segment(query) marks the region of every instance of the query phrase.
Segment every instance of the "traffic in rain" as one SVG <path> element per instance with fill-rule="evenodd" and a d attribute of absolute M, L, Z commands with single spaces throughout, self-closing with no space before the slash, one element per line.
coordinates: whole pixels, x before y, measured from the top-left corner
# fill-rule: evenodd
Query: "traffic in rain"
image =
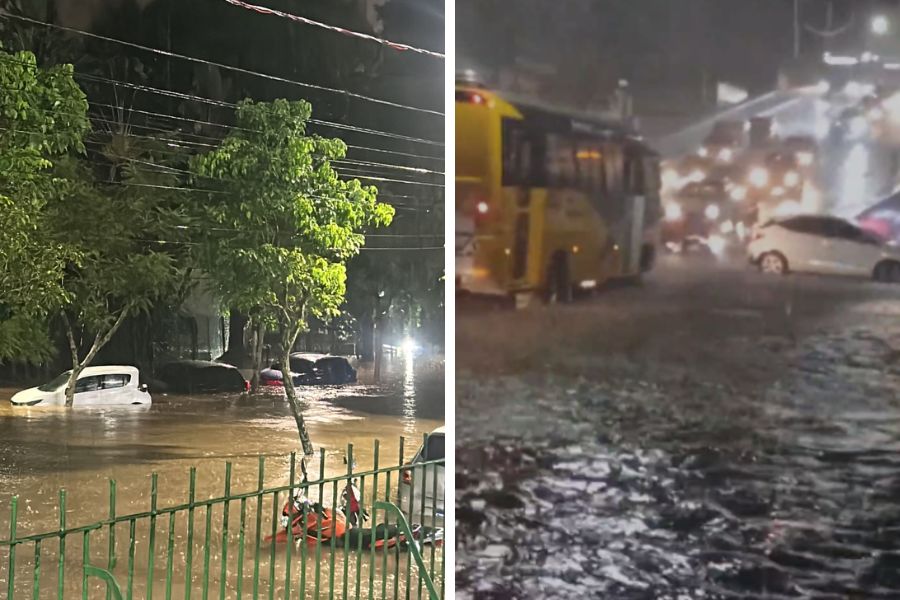
<path fill-rule="evenodd" d="M 461 0 L 457 5 L 456 162 L 456 587 L 458 597 L 478 600 L 516 598 L 809 598 L 900 598 L 900 404 L 900 5 L 886 1 L 773 1 L 517 2 Z"/>

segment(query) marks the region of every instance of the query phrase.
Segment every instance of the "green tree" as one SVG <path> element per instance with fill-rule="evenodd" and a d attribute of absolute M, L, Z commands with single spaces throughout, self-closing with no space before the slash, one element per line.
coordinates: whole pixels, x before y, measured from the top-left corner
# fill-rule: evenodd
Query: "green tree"
<path fill-rule="evenodd" d="M 181 294 L 188 267 L 184 261 L 183 219 L 180 208 L 185 202 L 177 174 L 154 166 L 166 166 L 150 150 L 140 153 L 141 159 L 127 158 L 115 144 L 118 138 L 114 134 L 102 152 L 108 164 L 97 167 L 84 163 L 74 166 L 69 176 L 70 181 L 76 182 L 67 197 L 46 206 L 46 238 L 76 249 L 79 258 L 67 263 L 62 281 L 65 297 L 58 314 L 67 338 L 72 364 L 66 395 L 66 406 L 72 405 L 77 377 L 115 334 L 128 318 L 150 310 L 154 303 L 171 299 Z M 94 169 L 104 174 L 103 181 L 94 180 Z"/>
<path fill-rule="evenodd" d="M 0 50 L 0 308 L 0 358 L 42 358 L 47 356 L 50 348 L 42 318 L 67 300 L 63 282 L 65 264 L 78 259 L 77 249 L 69 244 L 49 242 L 40 234 L 47 226 L 47 204 L 65 198 L 71 193 L 74 183 L 61 173 L 74 152 L 84 153 L 83 138 L 91 127 L 86 116 L 88 105 L 84 94 L 74 81 L 72 65 L 61 65 L 46 69 L 39 68 L 35 56 L 29 52 L 8 53 Z"/>
<path fill-rule="evenodd" d="M 313 450 L 290 374 L 290 355 L 299 334 L 307 327 L 310 316 L 325 320 L 337 315 L 345 295 L 346 261 L 358 252 L 364 241 L 365 228 L 389 224 L 394 209 L 376 201 L 376 189 L 362 186 L 357 180 L 340 180 L 330 161 L 344 157 L 347 148 L 342 141 L 306 135 L 312 106 L 305 101 L 258 103 L 246 99 L 238 105 L 235 127 L 216 150 L 192 158 L 191 167 L 200 185 L 214 189 L 204 204 L 197 203 L 201 219 L 212 223 L 197 249 L 197 264 L 209 275 L 224 303 L 254 316 L 255 320 L 277 325 L 281 334 L 281 364 L 285 391 L 298 428 L 304 452 L 310 454 Z"/>

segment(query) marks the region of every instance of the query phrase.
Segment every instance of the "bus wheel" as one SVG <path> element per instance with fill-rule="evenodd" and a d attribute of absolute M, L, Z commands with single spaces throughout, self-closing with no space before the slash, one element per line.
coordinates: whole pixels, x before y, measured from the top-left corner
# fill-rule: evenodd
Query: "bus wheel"
<path fill-rule="evenodd" d="M 569 273 L 568 262 L 566 255 L 562 253 L 557 253 L 551 260 L 548 268 L 545 300 L 548 304 L 563 303 L 568 303 L 572 301 L 573 295 L 573 289 Z"/>

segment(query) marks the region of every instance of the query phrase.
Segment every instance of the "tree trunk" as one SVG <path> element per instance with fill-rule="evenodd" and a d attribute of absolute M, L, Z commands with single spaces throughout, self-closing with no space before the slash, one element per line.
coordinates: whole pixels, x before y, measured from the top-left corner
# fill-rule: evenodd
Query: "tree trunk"
<path fill-rule="evenodd" d="M 290 371 L 290 355 L 297 335 L 298 329 L 296 325 L 291 324 L 283 326 L 282 341 L 282 357 L 281 366 L 284 390 L 298 429 L 304 455 L 312 455 L 314 451 L 305 423 Z"/>
<path fill-rule="evenodd" d="M 244 333 L 250 320 L 248 316 L 232 309 L 229 316 L 229 332 L 227 344 L 225 351 L 217 360 L 233 365 L 239 368 L 246 368 L 251 362 L 255 349 L 248 349 L 245 343 Z"/>
<path fill-rule="evenodd" d="M 261 321 L 257 326 L 257 330 L 255 334 L 255 341 L 252 358 L 252 363 L 251 392 L 254 394 L 258 392 L 263 350 L 265 339 L 266 325 Z"/>
<path fill-rule="evenodd" d="M 382 338 L 383 320 L 380 316 L 375 319 L 373 327 L 374 361 L 373 376 L 376 383 L 381 382 L 381 370 L 383 359 L 383 342 Z"/>
<path fill-rule="evenodd" d="M 75 388 L 78 376 L 86 367 L 90 365 L 99 350 L 105 346 L 122 325 L 130 312 L 130 306 L 126 305 L 112 326 L 105 332 L 98 332 L 90 349 L 84 359 L 80 361 L 78 357 L 79 353 L 71 324 L 64 312 L 62 314 L 71 353 L 73 367 L 66 391 L 66 407 L 73 407 Z"/>
<path fill-rule="evenodd" d="M 360 335 L 359 354 L 361 362 L 370 362 L 374 360 L 374 320 L 371 314 L 364 314 L 360 321 Z"/>

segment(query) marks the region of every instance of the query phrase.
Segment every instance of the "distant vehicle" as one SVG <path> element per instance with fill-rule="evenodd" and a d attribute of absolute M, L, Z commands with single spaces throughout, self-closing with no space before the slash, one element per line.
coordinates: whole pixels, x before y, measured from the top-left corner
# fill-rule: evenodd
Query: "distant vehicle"
<path fill-rule="evenodd" d="M 151 399 L 147 385 L 139 383 L 139 370 L 131 366 L 96 366 L 86 368 L 79 374 L 76 384 L 73 405 L 77 407 L 92 406 L 139 405 L 151 405 Z M 11 402 L 13 406 L 64 406 L 66 401 L 66 388 L 71 371 L 66 371 L 43 385 L 21 391 L 12 397 Z"/>
<path fill-rule="evenodd" d="M 158 369 L 157 376 L 165 385 L 169 392 L 190 394 L 197 393 L 243 392 L 249 391 L 249 383 L 244 378 L 236 367 L 228 364 L 210 361 L 192 360 L 177 360 L 164 365 Z"/>
<path fill-rule="evenodd" d="M 772 143 L 775 137 L 775 125 L 774 120 L 770 117 L 755 117 L 749 120 L 749 142 L 751 147 L 756 148 L 768 146 Z"/>
<path fill-rule="evenodd" d="M 826 216 L 802 215 L 769 222 L 758 229 L 748 247 L 750 261 L 764 273 L 783 274 L 790 272 L 804 272 L 873 278 L 878 281 L 900 283 L 900 250 L 883 244 L 877 237 L 842 219 Z"/>
<path fill-rule="evenodd" d="M 747 133 L 747 126 L 744 121 L 736 120 L 725 120 L 714 123 L 711 133 L 705 138 L 699 152 L 700 156 L 717 162 L 730 163 L 734 161 L 738 152 L 746 145 Z"/>
<path fill-rule="evenodd" d="M 815 162 L 818 152 L 818 144 L 815 138 L 811 136 L 801 136 L 789 136 L 784 140 L 783 147 L 786 152 L 793 154 L 798 166 L 802 168 L 807 168 L 812 166 Z"/>
<path fill-rule="evenodd" d="M 312 385 L 339 385 L 357 382 L 357 373 L 346 357 L 338 356 L 303 353 L 296 353 L 291 356 L 291 368 L 292 380 L 295 386 Z M 283 380 L 280 363 L 273 363 L 270 367 L 260 372 L 260 381 L 262 385 L 273 386 L 283 386 Z"/>
<path fill-rule="evenodd" d="M 444 507 L 445 464 L 421 464 L 445 460 L 445 428 L 441 427 L 428 434 L 423 445 L 418 450 L 411 462 L 403 469 L 399 486 L 399 506 L 410 521 L 415 523 L 430 524 L 432 516 L 443 520 Z"/>

